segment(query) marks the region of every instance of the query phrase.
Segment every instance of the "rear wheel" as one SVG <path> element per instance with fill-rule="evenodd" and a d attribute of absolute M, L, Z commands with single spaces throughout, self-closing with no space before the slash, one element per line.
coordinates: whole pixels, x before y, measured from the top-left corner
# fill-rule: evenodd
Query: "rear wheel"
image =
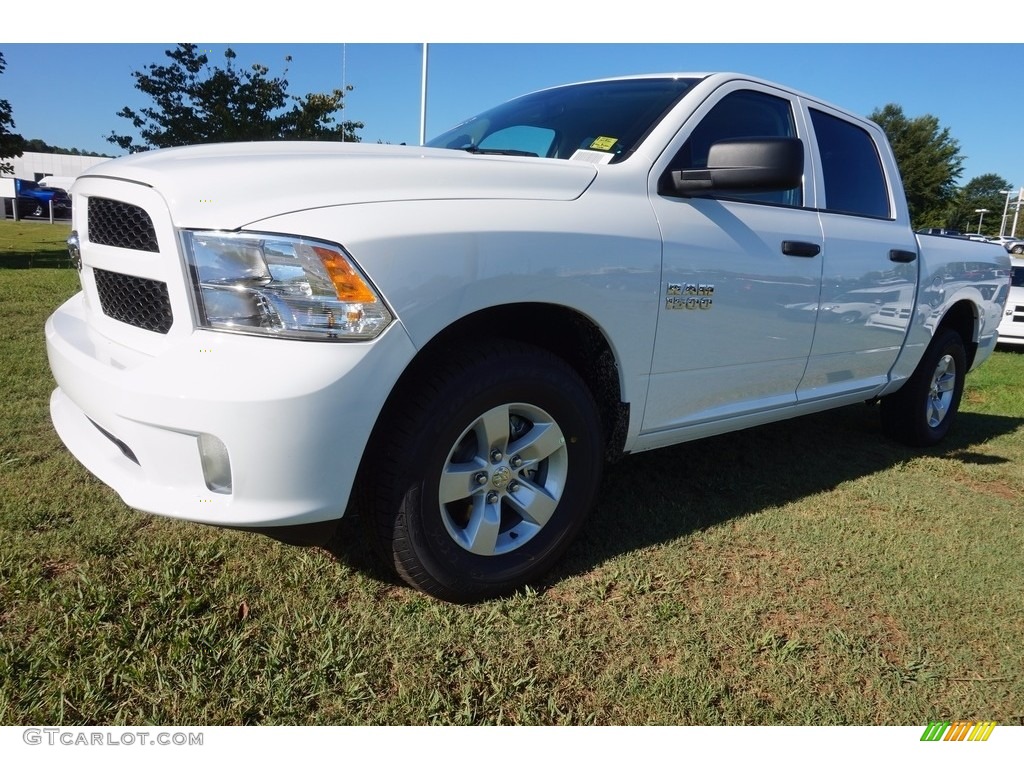
<path fill-rule="evenodd" d="M 957 414 L 963 390 L 966 373 L 966 354 L 962 337 L 955 331 L 943 330 L 933 338 L 916 370 L 899 391 L 881 400 L 882 430 L 892 438 L 912 446 L 929 446 L 937 443 L 945 437 Z"/>
<path fill-rule="evenodd" d="M 535 579 L 555 562 L 584 523 L 595 498 L 603 461 L 603 445 L 596 405 L 586 385 L 566 363 L 543 350 L 514 342 L 496 342 L 497 350 L 486 353 L 457 353 L 444 357 L 433 376 L 419 384 L 406 405 L 392 417 L 377 450 L 380 460 L 373 503 L 378 541 L 397 573 L 410 585 L 447 601 L 464 602 L 505 594 Z"/>

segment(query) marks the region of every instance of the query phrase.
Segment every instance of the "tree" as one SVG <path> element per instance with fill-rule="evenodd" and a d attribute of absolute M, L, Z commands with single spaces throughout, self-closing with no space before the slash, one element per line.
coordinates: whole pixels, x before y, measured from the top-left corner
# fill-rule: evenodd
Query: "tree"
<path fill-rule="evenodd" d="M 235 62 L 237 56 L 231 48 L 225 49 L 225 67 L 210 66 L 206 54 L 200 53 L 195 44 L 179 44 L 176 49 L 164 51 L 171 63 L 165 65 L 151 64 L 133 73 L 137 89 L 152 99 L 153 106 L 136 110 L 126 106 L 116 115 L 130 120 L 141 138 L 140 143 L 131 135 L 110 134 L 106 139 L 130 153 L 157 148 L 216 142 L 249 141 L 284 139 L 312 139 L 357 142 L 356 132 L 364 123 L 335 119 L 343 105 L 343 91 L 336 89 L 329 93 L 311 93 L 299 98 L 288 93 L 287 69 L 282 76 L 271 76 L 268 67 L 255 63 L 247 70 L 237 69 Z"/>
<path fill-rule="evenodd" d="M 24 151 L 53 154 L 71 155 L 75 155 L 97 157 L 112 157 L 114 156 L 79 149 L 75 147 L 67 148 L 51 145 L 40 139 L 34 138 L 25 140 Z"/>
<path fill-rule="evenodd" d="M 891 104 L 876 110 L 868 117 L 883 128 L 892 146 L 902 177 L 912 222 L 915 227 L 931 226 L 944 227 L 949 225 L 948 218 L 956 193 L 956 184 L 963 170 L 959 144 L 950 134 L 948 128 L 941 128 L 937 118 L 929 114 L 914 118 L 907 118 L 899 105 Z"/>
<path fill-rule="evenodd" d="M 22 136 L 11 132 L 15 125 L 12 115 L 12 109 L 8 100 L 0 99 L 0 174 L 12 175 L 14 171 L 13 164 L 3 161 L 23 155 L 25 142 Z M 6 61 L 0 52 L 0 75 L 6 68 Z"/>
<path fill-rule="evenodd" d="M 957 191 L 949 217 L 950 225 L 964 232 L 977 232 L 980 220 L 982 234 L 993 235 L 1000 234 L 1001 219 L 1006 201 L 1005 191 L 1009 188 L 1009 182 L 997 174 L 988 173 L 974 178 Z M 983 216 L 975 211 L 981 209 L 988 210 Z"/>

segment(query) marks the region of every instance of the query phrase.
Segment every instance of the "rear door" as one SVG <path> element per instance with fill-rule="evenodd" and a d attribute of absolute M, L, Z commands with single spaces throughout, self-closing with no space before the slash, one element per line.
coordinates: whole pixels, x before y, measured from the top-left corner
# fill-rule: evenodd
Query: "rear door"
<path fill-rule="evenodd" d="M 877 128 L 821 105 L 809 104 L 808 119 L 814 138 L 818 205 L 825 242 L 817 327 L 806 372 L 800 383 L 798 394 L 800 402 L 863 391 L 866 396 L 886 382 L 914 316 L 918 278 L 917 242 L 907 219 L 896 212 L 906 210 L 895 203 L 894 190 L 902 194 L 898 179 L 890 178 L 896 169 L 886 170 L 876 140 Z"/>

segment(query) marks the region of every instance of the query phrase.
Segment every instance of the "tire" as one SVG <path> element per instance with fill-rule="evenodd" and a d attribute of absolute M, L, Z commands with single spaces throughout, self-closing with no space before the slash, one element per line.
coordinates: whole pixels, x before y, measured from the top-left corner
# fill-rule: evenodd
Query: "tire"
<path fill-rule="evenodd" d="M 603 463 L 603 440 L 596 405 L 586 385 L 567 363 L 543 350 L 511 341 L 491 341 L 492 352 L 448 354 L 437 361 L 434 374 L 418 384 L 412 396 L 386 423 L 377 446 L 372 521 L 379 548 L 406 584 L 449 602 L 470 602 L 507 594 L 531 582 L 553 565 L 581 528 L 595 500 Z"/>
<path fill-rule="evenodd" d="M 916 370 L 899 391 L 882 399 L 881 404 L 882 429 L 889 437 L 912 446 L 924 447 L 936 444 L 946 436 L 957 414 L 962 395 L 966 373 L 966 354 L 962 337 L 953 330 L 941 330 L 932 340 Z"/>
<path fill-rule="evenodd" d="M 1016 254 L 1024 254 L 1024 245 L 1016 245 L 1011 249 L 1011 253 Z"/>

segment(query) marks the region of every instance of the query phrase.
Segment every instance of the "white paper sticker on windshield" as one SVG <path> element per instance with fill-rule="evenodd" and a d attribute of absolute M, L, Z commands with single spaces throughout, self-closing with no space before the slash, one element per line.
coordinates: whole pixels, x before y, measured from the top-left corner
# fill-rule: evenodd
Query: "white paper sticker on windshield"
<path fill-rule="evenodd" d="M 598 164 L 608 164 L 616 156 L 610 153 L 601 152 L 585 149 L 579 149 L 568 159 L 572 160 L 576 160 Z"/>

